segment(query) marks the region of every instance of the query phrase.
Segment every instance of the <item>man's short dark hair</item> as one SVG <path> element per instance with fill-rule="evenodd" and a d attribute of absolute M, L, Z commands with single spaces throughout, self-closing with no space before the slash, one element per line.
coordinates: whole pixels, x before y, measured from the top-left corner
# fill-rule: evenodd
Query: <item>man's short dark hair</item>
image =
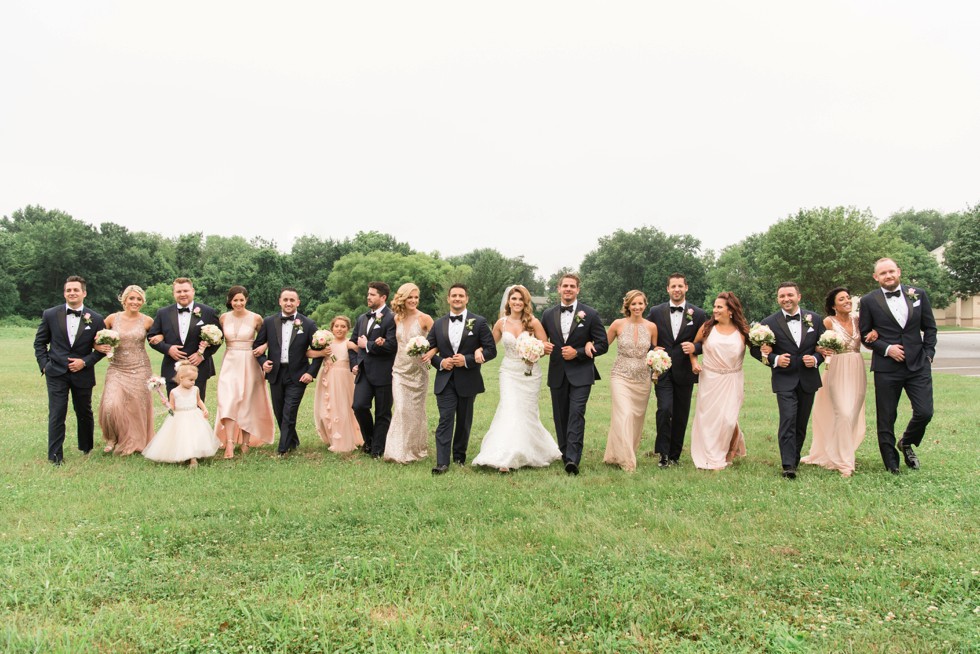
<path fill-rule="evenodd" d="M 777 290 L 777 294 L 780 289 L 791 287 L 795 289 L 798 295 L 801 294 L 799 285 L 793 281 L 785 281 L 779 284 Z"/>
<path fill-rule="evenodd" d="M 63 286 L 63 287 L 71 282 L 75 282 L 79 283 L 83 291 L 87 291 L 87 286 L 86 281 L 83 277 L 76 275 L 71 276 L 67 277 Z"/>
<path fill-rule="evenodd" d="M 380 296 L 382 296 L 387 299 L 390 295 L 390 289 L 389 285 L 383 282 L 379 281 L 373 281 L 368 284 L 368 287 L 376 290 Z"/>
<path fill-rule="evenodd" d="M 447 294 L 451 292 L 454 288 L 458 288 L 463 290 L 468 297 L 468 289 L 466 285 L 462 283 L 458 282 L 451 285 L 448 290 Z"/>
<path fill-rule="evenodd" d="M 289 286 L 285 286 L 281 288 L 279 295 L 280 299 L 284 292 L 292 292 L 296 294 L 299 299 L 299 291 L 295 287 Z"/>
<path fill-rule="evenodd" d="M 676 279 L 682 279 L 686 285 L 687 283 L 686 277 L 683 273 L 675 272 L 668 275 L 668 285 L 670 284 L 671 280 Z"/>

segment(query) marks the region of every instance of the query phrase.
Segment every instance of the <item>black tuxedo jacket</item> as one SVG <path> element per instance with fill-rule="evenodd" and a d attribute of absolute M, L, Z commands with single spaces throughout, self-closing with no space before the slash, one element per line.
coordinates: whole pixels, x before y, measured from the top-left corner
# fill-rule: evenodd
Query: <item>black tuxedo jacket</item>
<path fill-rule="evenodd" d="M 78 329 L 75 336 L 74 344 L 70 345 L 67 332 L 66 305 L 62 304 L 44 311 L 34 342 L 35 354 L 41 374 L 53 377 L 72 375 L 78 387 L 94 387 L 96 382 L 94 366 L 105 355 L 93 349 L 95 334 L 105 328 L 104 318 L 95 312 L 83 307 Z M 68 369 L 68 358 L 79 358 L 84 360 L 86 366 L 77 373 L 70 373 Z"/>
<path fill-rule="evenodd" d="M 382 310 L 381 321 L 375 320 L 371 327 L 370 333 L 366 333 L 370 312 L 365 312 L 356 320 L 350 341 L 356 345 L 359 335 L 365 335 L 370 345 L 369 349 L 358 348 L 349 352 L 350 366 L 358 366 L 355 384 L 363 375 L 372 386 L 383 386 L 392 384 L 392 370 L 397 349 L 396 325 L 391 307 L 385 306 Z M 385 339 L 384 345 L 378 346 L 373 343 L 379 336 Z"/>
<path fill-rule="evenodd" d="M 496 346 L 491 329 L 484 318 L 467 311 L 464 318 L 464 327 L 458 350 L 454 352 L 449 336 L 449 315 L 443 316 L 436 320 L 427 337 L 431 347 L 438 349 L 430 362 L 437 370 L 434 386 L 435 393 L 440 394 L 452 378 L 454 383 L 456 392 L 460 397 L 471 397 L 483 392 L 485 388 L 480 365 L 475 360 L 474 355 L 477 349 L 482 348 L 485 361 L 489 361 L 496 357 Z M 466 368 L 456 367 L 451 370 L 444 370 L 441 366 L 443 359 L 450 358 L 457 353 L 464 355 L 466 362 Z"/>
<path fill-rule="evenodd" d="M 305 354 L 310 348 L 312 337 L 317 328 L 313 320 L 301 314 L 296 314 L 296 319 L 300 320 L 301 325 L 293 325 L 288 352 L 288 363 L 286 369 L 282 368 L 281 360 L 282 348 L 282 313 L 278 312 L 265 318 L 253 344 L 253 348 L 268 344 L 267 352 L 258 358 L 259 365 L 263 366 L 267 359 L 273 362 L 273 369 L 265 375 L 270 384 L 280 382 L 280 374 L 297 384 L 304 373 L 308 373 L 315 378 L 322 364 L 323 358 L 316 358 L 311 361 Z"/>
<path fill-rule="evenodd" d="M 218 316 L 214 309 L 206 305 L 195 302 L 190 305 L 192 314 L 185 343 L 181 343 L 178 319 L 177 305 L 173 304 L 159 309 L 147 334 L 148 338 L 162 333 L 164 340 L 152 347 L 163 354 L 161 373 L 165 379 L 170 380 L 175 376 L 175 362 L 168 354 L 170 347 L 176 344 L 189 357 L 198 351 L 200 343 L 200 331 L 203 326 L 209 324 L 219 326 Z M 202 355 L 204 359 L 198 368 L 200 377 L 207 379 L 215 374 L 213 356 L 219 346 L 207 346 Z"/>
<path fill-rule="evenodd" d="M 825 330 L 821 317 L 813 312 L 800 308 L 802 336 L 800 347 L 794 340 L 781 310 L 765 318 L 761 323 L 769 327 L 775 335 L 775 343 L 767 360 L 763 361 L 759 347 L 750 347 L 752 356 L 770 366 L 772 372 L 771 383 L 773 392 L 794 390 L 799 384 L 807 393 L 815 393 L 822 385 L 818 366 L 824 359 L 815 349 L 818 341 Z M 784 368 L 774 366 L 775 359 L 784 352 L 791 355 L 790 365 Z M 808 369 L 801 360 L 804 355 L 816 356 L 817 366 Z M 807 317 L 811 324 L 807 325 Z"/>
<path fill-rule="evenodd" d="M 608 350 L 608 342 L 605 329 L 597 312 L 588 306 L 578 302 L 567 342 L 562 336 L 560 306 L 551 307 L 543 313 L 541 323 L 554 348 L 550 356 L 547 385 L 552 388 L 560 387 L 566 376 L 571 386 L 582 386 L 591 385 L 601 378 L 592 358 L 585 355 L 585 344 L 591 340 L 595 348 L 595 356 L 600 356 Z M 561 356 L 561 348 L 567 345 L 576 349 L 577 357 L 569 362 Z M 579 321 L 579 312 L 584 312 L 584 317 Z"/>
<path fill-rule="evenodd" d="M 672 361 L 671 367 L 663 376 L 669 375 L 677 385 L 692 385 L 698 382 L 698 376 L 693 372 L 689 355 L 684 353 L 681 347 L 682 342 L 693 342 L 700 328 L 707 319 L 705 311 L 689 302 L 685 303 L 681 327 L 675 340 L 673 334 L 670 316 L 670 302 L 665 302 L 650 309 L 647 319 L 656 325 L 658 333 L 657 346 L 662 347 L 669 355 Z M 696 347 L 696 352 L 700 350 L 700 343 Z"/>
<path fill-rule="evenodd" d="M 870 344 L 872 355 L 871 370 L 878 372 L 893 372 L 906 367 L 909 371 L 918 371 L 934 358 L 937 339 L 936 323 L 928 296 L 922 289 L 900 286 L 902 296 L 907 304 L 908 318 L 904 328 L 899 326 L 887 304 L 887 300 L 880 288 L 862 297 L 860 305 L 859 322 L 862 339 L 873 329 L 878 332 L 878 339 Z M 889 345 L 903 345 L 906 361 L 900 362 L 884 355 Z M 916 300 L 909 295 L 916 295 Z"/>

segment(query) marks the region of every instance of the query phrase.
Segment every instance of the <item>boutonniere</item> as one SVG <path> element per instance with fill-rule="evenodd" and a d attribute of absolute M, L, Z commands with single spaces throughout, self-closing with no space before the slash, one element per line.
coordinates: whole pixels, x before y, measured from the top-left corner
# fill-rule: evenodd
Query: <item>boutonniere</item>
<path fill-rule="evenodd" d="M 580 324 L 586 317 L 586 312 L 585 314 L 584 310 L 581 310 L 576 313 L 574 321 L 576 325 Z"/>
<path fill-rule="evenodd" d="M 201 310 L 199 306 L 195 306 L 192 311 L 193 315 L 199 318 L 201 317 Z"/>
<path fill-rule="evenodd" d="M 909 300 L 913 302 L 918 301 L 919 295 L 914 287 L 907 288 L 905 293 Z"/>
<path fill-rule="evenodd" d="M 92 323 L 91 314 L 92 313 L 86 312 L 83 316 L 83 320 L 85 324 L 89 325 Z"/>
<path fill-rule="evenodd" d="M 694 312 L 693 308 L 688 308 L 685 313 L 685 319 L 687 324 L 693 323 L 694 317 Z"/>
<path fill-rule="evenodd" d="M 297 317 L 293 322 L 294 329 L 298 335 L 304 333 L 302 321 Z"/>
<path fill-rule="evenodd" d="M 469 333 L 471 335 L 474 328 L 475 323 L 475 319 L 471 318 L 466 320 L 466 329 Z"/>
<path fill-rule="evenodd" d="M 809 314 L 804 314 L 803 317 L 803 323 L 807 326 L 808 330 L 813 328 L 813 320 L 811 315 Z"/>

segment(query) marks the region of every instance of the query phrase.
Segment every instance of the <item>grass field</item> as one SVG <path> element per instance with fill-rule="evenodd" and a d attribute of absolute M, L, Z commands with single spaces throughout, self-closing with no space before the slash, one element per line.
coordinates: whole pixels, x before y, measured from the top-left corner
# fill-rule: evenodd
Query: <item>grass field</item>
<path fill-rule="evenodd" d="M 76 452 L 71 421 L 64 467 L 49 466 L 46 457 L 46 392 L 32 354 L 32 329 L 0 328 L 4 359 L 0 371 L 0 470 L 0 650 L 7 652 L 363 652 L 632 652 L 980 652 L 980 485 L 977 447 L 980 380 L 936 374 L 936 415 L 920 453 L 923 469 L 893 478 L 882 468 L 872 428 L 860 450 L 854 478 L 806 466 L 795 483 L 779 478 L 775 403 L 764 366 L 748 360 L 743 421 L 749 456 L 724 472 L 697 472 L 685 452 L 682 467 L 660 471 L 648 457 L 632 475 L 601 463 L 609 417 L 608 383 L 599 382 L 590 401 L 582 475 L 570 478 L 558 467 L 505 474 L 455 466 L 443 477 L 432 477 L 433 443 L 428 461 L 405 466 L 327 452 L 312 428 L 311 392 L 302 406 L 300 456 L 278 461 L 269 447 L 233 461 L 214 460 L 194 469 Z M 483 370 L 490 390 L 478 399 L 470 456 L 474 457 L 496 406 L 496 361 Z M 541 395 L 542 422 L 552 428 L 548 391 Z M 642 450 L 652 449 L 653 402 Z M 598 360 L 604 374 L 612 364 L 612 353 Z M 874 426 L 873 391 L 869 389 L 869 426 Z M 437 413 L 431 400 L 428 418 L 433 429 Z M 908 420 L 907 401 L 898 420 Z"/>

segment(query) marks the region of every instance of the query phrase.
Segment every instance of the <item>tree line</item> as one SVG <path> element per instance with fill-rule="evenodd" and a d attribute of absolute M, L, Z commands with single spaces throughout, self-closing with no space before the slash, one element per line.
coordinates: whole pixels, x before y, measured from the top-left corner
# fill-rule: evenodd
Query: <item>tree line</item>
<path fill-rule="evenodd" d="M 522 257 L 507 257 L 490 247 L 455 256 L 421 252 L 387 234 L 369 230 L 343 240 L 304 235 L 285 253 L 272 241 L 258 237 L 204 235 L 200 232 L 168 237 L 107 222 L 96 227 L 60 211 L 29 205 L 0 220 L 0 318 L 16 316 L 33 320 L 60 295 L 65 277 L 80 273 L 88 280 L 88 304 L 107 313 L 119 306 L 116 296 L 127 284 L 138 283 L 147 289 L 147 313 L 172 302 L 171 281 L 179 275 L 193 278 L 200 301 L 222 308 L 227 288 L 238 283 L 250 289 L 250 308 L 264 315 L 277 309 L 278 289 L 287 284 L 299 289 L 303 311 L 321 325 L 337 314 L 353 315 L 363 311 L 366 283 L 380 278 L 395 290 L 404 282 L 412 281 L 421 288 L 420 309 L 434 315 L 444 312 L 446 290 L 454 281 L 468 284 L 472 311 L 495 318 L 503 289 L 512 282 L 525 285 L 533 294 L 555 300 L 556 281 L 566 268 L 545 279 Z M 874 288 L 870 274 L 876 259 L 888 255 L 900 263 L 906 283 L 928 289 L 935 307 L 946 307 L 954 296 L 980 293 L 980 204 L 961 212 L 901 211 L 879 223 L 870 212 L 843 207 L 804 209 L 716 253 L 703 248 L 699 239 L 689 234 L 669 234 L 649 226 L 602 236 L 576 269 L 582 279 L 582 301 L 594 306 L 607 323 L 618 317 L 624 292 L 635 287 L 646 292 L 652 305 L 666 300 L 666 277 L 675 271 L 687 275 L 689 300 L 703 307 L 723 289 L 737 294 L 751 317 L 759 319 L 776 309 L 774 288 L 779 281 L 793 280 L 800 284 L 804 305 L 819 311 L 825 293 L 834 286 L 845 285 L 858 294 Z M 929 252 L 945 245 L 945 265 L 940 265 Z"/>

